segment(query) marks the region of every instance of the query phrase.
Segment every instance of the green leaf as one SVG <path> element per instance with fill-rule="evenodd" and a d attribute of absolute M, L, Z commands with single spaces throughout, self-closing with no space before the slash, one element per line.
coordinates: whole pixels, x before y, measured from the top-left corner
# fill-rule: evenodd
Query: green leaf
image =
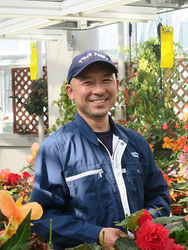
<path fill-rule="evenodd" d="M 137 225 L 137 223 L 140 217 L 143 213 L 144 209 L 143 209 L 141 210 L 140 210 L 137 212 L 133 214 L 132 214 L 124 219 L 124 220 L 120 222 L 116 222 L 116 225 L 119 226 L 123 226 L 125 228 L 129 228 L 133 233 L 136 229 Z"/>
<path fill-rule="evenodd" d="M 188 202 L 188 197 L 187 197 L 183 199 L 178 200 L 181 202 Z"/>
<path fill-rule="evenodd" d="M 177 216 L 173 215 L 175 216 L 165 217 L 167 216 L 162 217 L 158 217 L 154 219 L 153 220 L 154 223 L 156 224 L 160 223 L 161 224 L 171 224 L 171 223 L 179 221 L 185 218 L 185 216 Z"/>
<path fill-rule="evenodd" d="M 137 250 L 140 248 L 138 248 L 136 243 L 135 240 L 131 239 L 127 237 L 122 237 L 118 238 L 115 242 L 115 244 L 119 250 Z"/>
<path fill-rule="evenodd" d="M 2 246 L 1 250 L 16 250 L 29 249 L 29 247 L 32 243 L 27 240 L 29 239 L 31 232 L 30 221 L 31 211 L 30 211 L 25 218 L 21 224 L 18 228 L 15 234 Z M 26 247 L 27 245 L 27 249 Z"/>
<path fill-rule="evenodd" d="M 88 250 L 95 249 L 90 247 L 92 246 L 93 247 L 94 244 L 87 245 L 89 244 L 86 243 L 84 244 L 82 244 L 74 248 L 67 248 L 67 250 Z M 97 250 L 99 248 L 94 248 Z"/>
<path fill-rule="evenodd" d="M 175 227 L 170 231 L 169 236 L 169 238 L 171 238 L 175 239 L 175 242 L 176 244 L 183 243 L 188 239 L 188 232 L 185 231 L 187 230 L 183 227 Z"/>

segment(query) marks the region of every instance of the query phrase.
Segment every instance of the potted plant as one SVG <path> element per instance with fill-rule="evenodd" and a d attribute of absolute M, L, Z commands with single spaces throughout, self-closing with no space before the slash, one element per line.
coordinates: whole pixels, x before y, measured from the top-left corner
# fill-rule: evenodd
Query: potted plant
<path fill-rule="evenodd" d="M 162 148 L 163 139 L 169 131 L 161 130 L 163 124 L 167 124 L 171 128 L 174 123 L 174 127 L 179 121 L 174 110 L 174 98 L 176 97 L 171 86 L 175 83 L 178 84 L 184 84 L 179 82 L 180 78 L 180 75 L 177 68 L 177 61 L 176 57 L 182 55 L 186 55 L 182 52 L 183 48 L 177 43 L 174 44 L 174 64 L 172 68 L 160 69 L 160 57 L 157 52 L 157 48 L 160 46 L 160 42 L 158 38 L 150 38 L 149 40 L 141 44 L 137 43 L 132 46 L 132 52 L 126 47 L 120 47 L 120 51 L 121 51 L 127 54 L 132 53 L 136 53 L 138 54 L 137 58 L 133 60 L 134 72 L 133 77 L 125 84 L 125 89 L 120 96 L 120 102 L 125 98 L 126 106 L 126 110 L 129 116 L 128 123 L 128 127 L 144 133 L 144 136 L 153 147 L 156 148 L 155 144 L 161 145 L 161 150 Z"/>
<path fill-rule="evenodd" d="M 30 115 L 36 114 L 37 115 L 42 115 L 44 112 L 44 107 L 47 111 L 48 109 L 48 93 L 47 82 L 41 78 L 40 79 L 33 81 L 30 89 L 31 91 L 28 97 L 25 101 L 24 106 Z"/>

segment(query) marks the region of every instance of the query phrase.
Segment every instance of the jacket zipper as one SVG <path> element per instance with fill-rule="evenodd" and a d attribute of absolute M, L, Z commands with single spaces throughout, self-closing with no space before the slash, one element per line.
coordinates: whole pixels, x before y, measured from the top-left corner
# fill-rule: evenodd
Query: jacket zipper
<path fill-rule="evenodd" d="M 68 182 L 68 181 L 72 181 L 88 176 L 98 174 L 99 174 L 101 178 L 102 176 L 103 170 L 101 169 L 97 169 L 95 170 L 91 170 L 77 175 L 71 176 L 64 179 Z"/>

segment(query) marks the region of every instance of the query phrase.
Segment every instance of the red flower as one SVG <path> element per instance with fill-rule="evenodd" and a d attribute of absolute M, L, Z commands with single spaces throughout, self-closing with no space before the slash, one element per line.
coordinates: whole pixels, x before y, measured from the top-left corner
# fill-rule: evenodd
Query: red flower
<path fill-rule="evenodd" d="M 141 134 L 143 133 L 139 131 L 135 131 L 138 132 L 140 134 Z"/>
<path fill-rule="evenodd" d="M 175 240 L 173 239 L 169 239 L 167 245 L 167 250 L 185 250 L 184 246 L 183 246 L 179 244 L 174 243 Z"/>
<path fill-rule="evenodd" d="M 140 248 L 142 250 L 162 250 L 167 249 L 167 245 L 169 240 L 168 236 L 169 232 L 169 230 L 164 228 L 164 226 L 159 223 L 157 225 L 153 222 L 150 220 L 146 220 L 141 226 L 139 231 L 137 231 L 137 238 L 136 242 L 139 249 Z"/>
<path fill-rule="evenodd" d="M 139 226 L 143 226 L 142 225 L 147 219 L 152 221 L 152 217 L 147 210 L 144 210 L 143 215 L 141 215 L 138 222 Z"/>
<path fill-rule="evenodd" d="M 22 173 L 22 177 L 26 180 L 28 180 L 26 179 L 32 176 L 27 172 L 26 171 Z"/>
<path fill-rule="evenodd" d="M 13 184 L 18 185 L 21 180 L 21 175 L 12 173 L 10 173 L 7 179 L 4 183 L 5 186 L 12 185 Z"/>
<path fill-rule="evenodd" d="M 180 128 L 179 125 L 175 125 L 175 128 Z"/>
<path fill-rule="evenodd" d="M 184 127 L 185 130 L 188 130 L 188 123 L 186 123 L 186 125 Z"/>
<path fill-rule="evenodd" d="M 168 126 L 165 122 L 162 127 L 164 130 L 168 129 Z"/>

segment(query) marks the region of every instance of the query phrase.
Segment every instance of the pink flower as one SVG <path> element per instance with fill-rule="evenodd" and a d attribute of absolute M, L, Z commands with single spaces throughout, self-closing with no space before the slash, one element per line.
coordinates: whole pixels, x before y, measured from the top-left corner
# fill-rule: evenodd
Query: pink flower
<path fill-rule="evenodd" d="M 185 218 L 186 221 L 188 221 L 188 215 L 186 215 Z"/>
<path fill-rule="evenodd" d="M 27 181 L 29 185 L 31 185 L 33 188 L 34 182 L 34 176 L 30 176 Z"/>
<path fill-rule="evenodd" d="M 139 231 L 137 231 L 137 238 L 136 242 L 139 249 L 140 248 L 142 250 L 162 250 L 167 249 L 167 245 L 169 238 L 168 239 L 169 230 L 164 228 L 164 226 L 159 223 L 157 225 L 152 221 L 148 219 L 147 219 L 141 226 Z"/>
<path fill-rule="evenodd" d="M 148 214 L 150 213 L 146 210 L 144 210 L 143 215 L 141 215 L 138 222 L 139 226 L 143 226 L 142 225 L 147 219 L 152 221 L 152 216 Z"/>
<path fill-rule="evenodd" d="M 36 141 L 35 143 L 33 143 L 31 147 L 32 155 L 28 155 L 26 158 L 26 160 L 29 164 L 33 164 L 35 162 L 35 158 L 38 150 L 40 146 Z"/>
<path fill-rule="evenodd" d="M 6 169 L 2 169 L 2 171 L 0 173 L 0 179 L 7 179 L 10 173 L 10 171 L 7 167 Z"/>

